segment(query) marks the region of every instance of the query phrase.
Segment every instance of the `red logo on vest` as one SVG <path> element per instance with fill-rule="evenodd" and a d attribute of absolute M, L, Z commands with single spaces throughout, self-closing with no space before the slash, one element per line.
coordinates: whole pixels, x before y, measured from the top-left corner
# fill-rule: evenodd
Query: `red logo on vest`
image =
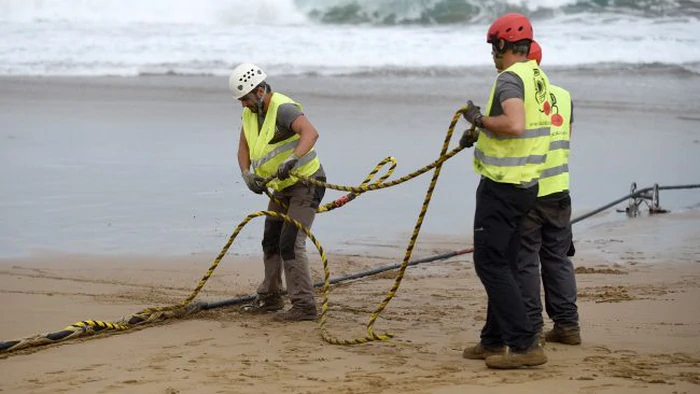
<path fill-rule="evenodd" d="M 544 113 L 547 115 L 549 115 L 551 111 L 551 107 L 549 101 L 545 101 L 544 105 L 543 106 Z"/>
<path fill-rule="evenodd" d="M 558 127 L 562 126 L 564 122 L 564 118 L 559 114 L 555 114 L 551 117 L 551 121 L 554 126 Z"/>

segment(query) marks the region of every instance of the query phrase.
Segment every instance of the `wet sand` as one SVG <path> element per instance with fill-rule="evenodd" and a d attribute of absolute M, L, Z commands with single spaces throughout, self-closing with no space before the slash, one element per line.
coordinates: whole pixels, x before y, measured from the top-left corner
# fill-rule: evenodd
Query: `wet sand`
<path fill-rule="evenodd" d="M 235 159 L 241 106 L 228 95 L 225 77 L 153 77 L 133 78 L 0 78 L 0 184 L 4 185 L 0 198 L 0 256 L 19 256 L 41 251 L 97 254 L 186 255 L 192 253 L 211 253 L 221 247 L 236 224 L 247 214 L 266 207 L 264 199 L 249 192 L 241 180 Z M 657 183 L 664 185 L 698 183 L 696 169 L 700 167 L 700 132 L 696 113 L 700 110 L 692 92 L 700 91 L 700 76 L 658 73 L 562 71 L 549 73 L 552 80 L 572 90 L 576 104 L 571 170 L 574 217 L 627 194 L 633 181 L 641 188 Z M 298 99 L 321 134 L 317 149 L 331 183 L 357 186 L 378 161 L 393 155 L 399 163 L 393 178 L 412 172 L 437 158 L 452 114 L 469 98 L 484 103 L 493 77 L 492 70 L 478 70 L 462 76 L 269 77 L 273 88 Z M 404 243 L 415 222 L 431 173 L 394 188 L 366 194 L 340 210 L 320 216 L 313 229 L 328 250 L 355 253 L 357 244 Z M 466 151 L 445 163 L 421 234 L 441 236 L 470 236 L 477 179 L 471 168 L 471 151 Z M 675 191 L 661 194 L 662 206 L 675 211 L 699 206 L 696 191 Z M 248 254 L 259 251 L 260 222 L 255 220 L 235 244 L 235 253 Z M 576 226 L 580 230 L 599 220 L 618 220 L 620 215 L 610 211 Z M 328 191 L 326 202 L 343 194 Z M 460 122 L 457 132 L 467 125 Z"/>

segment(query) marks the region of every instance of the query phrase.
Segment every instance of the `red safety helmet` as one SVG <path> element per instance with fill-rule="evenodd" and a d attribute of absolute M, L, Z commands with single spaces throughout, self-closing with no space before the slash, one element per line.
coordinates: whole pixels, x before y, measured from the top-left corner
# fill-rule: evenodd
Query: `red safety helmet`
<path fill-rule="evenodd" d="M 542 51 L 541 47 L 537 42 L 533 40 L 531 43 L 530 50 L 527 58 L 530 60 L 534 60 L 536 61 L 538 65 L 540 65 L 542 58 Z"/>
<path fill-rule="evenodd" d="M 523 40 L 533 40 L 533 29 L 531 23 L 527 17 L 518 13 L 510 13 L 502 16 L 492 23 L 487 34 L 487 43 L 495 43 L 500 39 L 512 43 Z"/>

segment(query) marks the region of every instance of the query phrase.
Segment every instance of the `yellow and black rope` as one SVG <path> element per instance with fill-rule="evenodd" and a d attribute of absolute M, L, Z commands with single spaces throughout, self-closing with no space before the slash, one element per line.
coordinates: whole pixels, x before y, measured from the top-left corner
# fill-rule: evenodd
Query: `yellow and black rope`
<path fill-rule="evenodd" d="M 361 194 L 367 191 L 371 181 L 384 166 L 391 163 L 390 167 L 385 174 L 380 177 L 377 181 L 371 184 L 382 184 L 386 179 L 392 175 L 397 165 L 396 159 L 392 157 L 387 157 L 378 163 L 358 187 L 347 187 L 329 184 L 312 178 L 302 177 L 294 177 L 308 184 L 313 184 L 320 187 L 327 187 L 334 190 L 347 191 L 351 192 L 335 200 L 325 204 L 319 207 L 316 212 L 321 213 L 327 212 L 341 207 L 353 200 Z M 265 190 L 266 195 L 280 206 L 287 209 L 286 204 L 282 201 L 274 196 L 269 190 Z M 266 183 L 275 178 L 273 177 L 265 179 Z"/>
<path fill-rule="evenodd" d="M 358 188 L 353 188 L 319 182 L 312 179 L 303 179 L 307 182 L 332 189 L 359 193 L 371 190 L 377 190 L 397 185 L 414 178 L 434 168 L 435 170 L 422 205 L 402 262 L 392 286 L 378 306 L 371 314 L 367 326 L 367 336 L 348 340 L 339 340 L 326 335 L 322 329 L 323 338 L 329 343 L 347 345 L 364 343 L 376 340 L 385 340 L 393 337 L 393 333 L 375 334 L 374 325 L 379 316 L 396 294 L 399 288 L 407 268 L 435 187 L 440 174 L 442 164 L 464 148 L 460 146 L 447 153 L 447 150 L 455 127 L 462 113 L 467 108 L 462 108 L 454 114 L 442 147 L 439 158 L 431 164 L 403 177 L 387 183 L 378 183 L 365 185 Z M 325 323 L 325 312 L 327 308 L 325 303 L 322 307 L 321 326 Z M 324 284 L 324 303 L 327 300 L 327 288 Z"/>
<path fill-rule="evenodd" d="M 397 292 L 407 267 L 432 196 L 443 163 L 461 151 L 463 147 L 458 147 L 448 152 L 448 146 L 458 120 L 467 107 L 462 107 L 453 116 L 438 159 L 426 166 L 405 176 L 389 182 L 384 182 L 392 174 L 396 166 L 396 160 L 391 157 L 385 158 L 371 171 L 359 186 L 352 187 L 332 184 L 305 177 L 298 177 L 303 182 L 330 189 L 349 192 L 346 196 L 319 207 L 318 212 L 326 212 L 337 208 L 365 192 L 387 188 L 403 183 L 434 169 L 434 173 L 428 189 L 399 271 L 392 286 L 376 309 L 371 313 L 367 328 L 367 336 L 348 340 L 335 338 L 329 334 L 326 328 L 330 285 L 330 272 L 326 255 L 320 243 L 310 230 L 301 223 L 282 213 L 271 211 L 260 211 L 249 214 L 235 229 L 222 249 L 189 296 L 178 304 L 170 306 L 147 308 L 115 322 L 89 320 L 76 323 L 57 332 L 29 337 L 12 341 L 0 341 L 0 353 L 6 353 L 31 347 L 55 343 L 78 337 L 106 331 L 123 331 L 139 325 L 171 318 L 180 318 L 198 311 L 198 305 L 192 303 L 208 281 L 238 235 L 247 224 L 256 217 L 267 216 L 275 217 L 294 225 L 306 234 L 320 253 L 324 272 L 323 296 L 319 323 L 323 339 L 330 343 L 347 345 L 364 343 L 376 340 L 384 340 L 393 337 L 392 333 L 376 334 L 373 327 L 377 319 Z M 390 168 L 375 182 L 371 181 L 387 163 L 391 163 Z"/>

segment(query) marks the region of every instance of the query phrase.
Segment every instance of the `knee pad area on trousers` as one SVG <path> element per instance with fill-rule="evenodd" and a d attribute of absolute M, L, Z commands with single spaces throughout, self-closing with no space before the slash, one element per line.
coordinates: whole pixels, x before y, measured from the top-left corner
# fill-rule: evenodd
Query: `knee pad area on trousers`
<path fill-rule="evenodd" d="M 299 229 L 293 226 L 290 226 L 285 228 L 281 235 L 279 245 L 279 249 L 281 256 L 284 261 L 294 260 L 296 258 L 295 249 L 295 245 Z"/>
<path fill-rule="evenodd" d="M 270 255 L 279 254 L 280 252 L 279 243 L 280 245 L 280 235 L 282 231 L 284 223 L 282 220 L 273 219 L 268 217 L 265 221 L 264 234 L 263 233 L 262 245 L 263 251 L 266 255 Z"/>
<path fill-rule="evenodd" d="M 280 249 L 279 244 L 277 240 L 271 241 L 267 241 L 263 238 L 262 246 L 263 252 L 265 256 L 269 256 L 273 255 L 280 254 Z"/>

